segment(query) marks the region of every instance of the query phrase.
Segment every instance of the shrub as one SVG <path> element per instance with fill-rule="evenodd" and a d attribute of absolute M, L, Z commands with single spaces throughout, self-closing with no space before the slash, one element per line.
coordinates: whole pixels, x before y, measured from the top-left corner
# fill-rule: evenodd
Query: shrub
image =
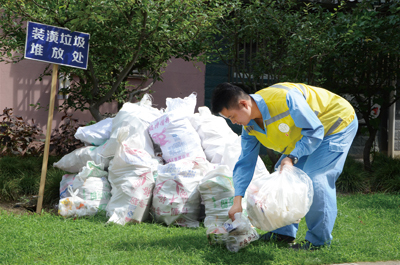
<path fill-rule="evenodd" d="M 0 156 L 8 156 L 12 155 L 17 156 L 25 156 L 29 155 L 34 156 L 42 155 L 44 150 L 44 140 L 38 137 L 44 136 L 41 129 L 35 124 L 32 118 L 32 125 L 25 122 L 22 117 L 13 115 L 11 108 L 5 108 L 2 114 L 3 118 L 0 122 Z M 73 151 L 78 148 L 83 146 L 82 142 L 74 137 L 77 130 L 83 124 L 78 124 L 78 119 L 72 118 L 72 114 L 69 114 L 64 111 L 64 115 L 61 120 L 65 121 L 58 128 L 54 129 L 50 138 L 50 153 L 54 155 L 64 155 Z"/>
<path fill-rule="evenodd" d="M 363 192 L 369 191 L 368 175 L 366 171 L 364 171 L 364 166 L 362 162 L 360 162 L 349 156 L 348 156 L 345 163 L 342 174 L 341 174 L 336 183 L 336 187 L 337 191 L 346 193 Z"/>
<path fill-rule="evenodd" d="M 385 155 L 380 153 L 376 153 L 373 160 L 372 167 L 373 170 L 371 182 L 374 191 L 393 192 L 400 192 L 400 159 L 396 158 L 394 159 Z"/>
<path fill-rule="evenodd" d="M 42 136 L 42 130 L 35 124 L 32 118 L 32 125 L 25 122 L 22 117 L 13 115 L 13 108 L 5 108 L 2 115 L 0 117 L 4 117 L 0 121 L 0 156 L 11 155 L 38 155 L 40 152 L 40 148 L 43 144 L 39 142 L 35 142 L 37 137 Z"/>
<path fill-rule="evenodd" d="M 78 119 L 72 118 L 72 114 L 68 114 L 65 110 L 64 115 L 61 120 L 65 122 L 59 126 L 59 128 L 53 130 L 50 142 L 50 152 L 55 155 L 64 155 L 69 153 L 84 145 L 82 142 L 74 137 L 76 132 L 79 127 L 84 125 L 78 123 Z"/>

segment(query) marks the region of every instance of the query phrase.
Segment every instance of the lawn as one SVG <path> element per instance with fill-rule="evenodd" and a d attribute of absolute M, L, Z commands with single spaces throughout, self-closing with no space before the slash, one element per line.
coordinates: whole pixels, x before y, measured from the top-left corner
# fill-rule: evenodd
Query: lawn
<path fill-rule="evenodd" d="M 312 252 L 308 251 L 294 251 L 281 244 L 256 242 L 236 253 L 229 252 L 225 247 L 208 245 L 205 228 L 190 229 L 179 227 L 168 227 L 150 222 L 123 226 L 106 224 L 107 218 L 101 215 L 89 218 L 68 219 L 49 213 L 25 215 L 10 214 L 5 211 L 0 211 L 0 264 L 7 264 L 181 264 L 326 264 L 350 262 L 400 260 L 400 196 L 378 193 L 372 194 L 338 195 L 338 216 L 333 233 L 334 239 L 330 248 L 326 248 Z M 303 219 L 297 237 L 298 241 L 304 239 L 306 227 Z"/>

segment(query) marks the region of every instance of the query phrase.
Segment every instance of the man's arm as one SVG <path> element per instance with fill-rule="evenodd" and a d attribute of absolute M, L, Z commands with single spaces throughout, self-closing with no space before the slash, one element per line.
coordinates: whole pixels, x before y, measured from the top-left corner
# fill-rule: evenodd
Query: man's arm
<path fill-rule="evenodd" d="M 252 179 L 259 154 L 260 144 L 256 137 L 248 135 L 248 133 L 244 130 L 242 130 L 241 142 L 242 148 L 241 154 L 236 164 L 233 173 L 233 180 L 235 192 L 235 196 L 233 205 L 229 211 L 229 216 L 234 222 L 234 214 L 237 212 L 242 212 L 242 206 L 241 201 L 245 194 L 246 190 L 250 183 Z"/>
<path fill-rule="evenodd" d="M 242 130 L 241 141 L 241 146 L 242 150 L 239 158 L 235 165 L 233 172 L 233 180 L 235 191 L 235 196 L 244 196 L 245 192 L 253 177 L 259 153 L 260 143 L 256 137 L 248 135 L 248 133 L 244 130 Z"/>

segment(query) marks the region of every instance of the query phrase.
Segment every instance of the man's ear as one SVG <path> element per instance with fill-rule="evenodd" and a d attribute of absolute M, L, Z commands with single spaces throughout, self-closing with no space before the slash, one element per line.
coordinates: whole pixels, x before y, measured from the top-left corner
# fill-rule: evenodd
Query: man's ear
<path fill-rule="evenodd" d="M 243 107 L 247 109 L 249 106 L 249 102 L 245 99 L 240 99 L 239 102 L 239 106 Z"/>

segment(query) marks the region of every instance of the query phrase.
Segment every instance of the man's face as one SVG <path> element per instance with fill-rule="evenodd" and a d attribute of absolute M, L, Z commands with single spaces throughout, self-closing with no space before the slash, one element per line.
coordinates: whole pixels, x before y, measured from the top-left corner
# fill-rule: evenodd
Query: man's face
<path fill-rule="evenodd" d="M 230 119 L 233 124 L 246 125 L 250 122 L 251 118 L 250 117 L 250 109 L 248 105 L 244 104 L 239 104 L 239 108 L 231 108 L 229 109 L 223 108 L 219 115 L 223 116 L 225 118 Z"/>

